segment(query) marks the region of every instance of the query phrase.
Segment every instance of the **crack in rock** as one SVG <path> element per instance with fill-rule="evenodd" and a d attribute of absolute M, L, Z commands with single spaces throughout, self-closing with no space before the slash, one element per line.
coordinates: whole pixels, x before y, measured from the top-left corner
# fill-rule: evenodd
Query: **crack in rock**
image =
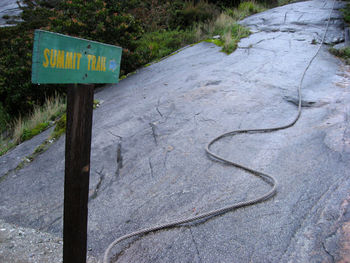
<path fill-rule="evenodd" d="M 302 98 L 301 102 L 301 106 L 304 107 L 319 107 L 328 104 L 327 102 L 321 101 L 318 102 L 310 100 L 303 100 Z M 299 105 L 299 99 L 295 97 L 289 96 L 284 96 L 283 98 L 284 100 L 293 104 L 297 106 Z"/>

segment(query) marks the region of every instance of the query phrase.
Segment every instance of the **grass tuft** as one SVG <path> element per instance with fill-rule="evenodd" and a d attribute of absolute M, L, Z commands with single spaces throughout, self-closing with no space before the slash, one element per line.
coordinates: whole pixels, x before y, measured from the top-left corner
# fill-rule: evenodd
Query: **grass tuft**
<path fill-rule="evenodd" d="M 216 19 L 206 24 L 197 26 L 197 35 L 202 34 L 201 38 L 207 38 L 206 42 L 210 42 L 222 47 L 223 47 L 222 51 L 228 54 L 232 53 L 237 47 L 239 41 L 242 38 L 249 36 L 250 33 L 248 29 L 238 24 L 233 17 L 225 13 L 221 13 Z M 212 36 L 220 35 L 220 39 L 212 39 Z"/>
<path fill-rule="evenodd" d="M 66 113 L 62 115 L 56 123 L 56 126 L 54 130 L 50 136 L 50 139 L 55 140 L 53 139 L 58 139 L 60 136 L 66 132 Z"/>
<path fill-rule="evenodd" d="M 33 111 L 31 115 L 26 119 L 18 118 L 15 122 L 13 126 L 13 133 L 12 140 L 17 144 L 29 139 L 43 131 L 50 126 L 51 122 L 55 121 L 55 120 L 65 112 L 66 105 L 64 99 L 57 95 L 51 98 L 47 98 L 43 106 L 42 107 L 36 106 Z"/>
<path fill-rule="evenodd" d="M 348 65 L 350 65 L 350 47 L 346 47 L 344 48 L 339 49 L 331 48 L 329 49 L 330 53 L 340 58 L 344 59 L 345 63 Z"/>
<path fill-rule="evenodd" d="M 263 5 L 259 4 L 254 1 L 245 1 L 247 2 L 242 2 L 238 7 L 233 9 L 227 8 L 225 9 L 225 13 L 230 16 L 235 20 L 237 21 L 241 20 L 250 15 L 252 15 L 266 10 L 266 9 Z"/>
<path fill-rule="evenodd" d="M 66 104 L 64 99 L 58 95 L 51 98 L 47 98 L 43 106 L 42 107 L 36 106 L 31 114 L 25 119 L 23 119 L 20 117 L 13 122 L 10 128 L 12 136 L 5 138 L 0 135 L 0 155 L 2 155 L 15 146 L 22 142 L 30 139 L 48 128 L 54 124 L 56 119 L 64 113 L 66 108 Z"/>

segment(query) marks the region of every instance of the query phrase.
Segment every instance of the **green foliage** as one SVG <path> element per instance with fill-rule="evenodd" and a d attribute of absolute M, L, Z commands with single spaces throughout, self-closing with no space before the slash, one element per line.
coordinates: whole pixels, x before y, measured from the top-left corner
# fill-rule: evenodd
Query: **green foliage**
<path fill-rule="evenodd" d="M 53 139 L 57 139 L 63 134 L 66 132 L 66 114 L 63 114 L 59 120 L 57 121 L 56 126 L 50 137 Z"/>
<path fill-rule="evenodd" d="M 250 15 L 261 12 L 265 10 L 264 6 L 253 1 L 246 1 L 248 2 L 243 2 L 236 8 L 225 8 L 225 10 L 226 14 L 230 16 L 235 20 L 241 20 Z"/>
<path fill-rule="evenodd" d="M 223 8 L 232 7 L 237 7 L 242 3 L 246 2 L 246 0 L 209 0 L 209 2 L 214 4 Z M 279 1 L 292 1 L 290 0 L 257 0 L 253 2 L 267 6 L 277 6 L 279 3 Z"/>
<path fill-rule="evenodd" d="M 2 103 L 0 101 L 0 134 L 6 130 L 8 128 L 10 120 L 10 116 L 9 115 L 5 110 Z"/>
<path fill-rule="evenodd" d="M 250 31 L 246 28 L 238 24 L 234 24 L 230 29 L 230 30 L 225 32 L 224 37 L 224 41 L 225 41 L 223 49 L 223 53 L 224 52 L 228 54 L 232 53 L 237 48 L 239 40 L 246 37 L 250 35 Z"/>
<path fill-rule="evenodd" d="M 219 12 L 216 6 L 205 1 L 201 0 L 196 3 L 196 4 L 192 1 L 185 2 L 184 6 L 183 4 L 183 9 L 177 10 L 175 15 L 174 22 L 177 26 L 182 28 L 186 28 L 193 25 L 195 23 L 204 22 L 212 19 L 217 16 Z"/>
<path fill-rule="evenodd" d="M 222 40 L 218 39 L 206 39 L 205 42 L 213 43 L 214 44 L 221 47 L 224 46 L 224 42 Z"/>
<path fill-rule="evenodd" d="M 12 125 L 8 125 L 8 131 L 11 131 L 11 136 L 8 132 L 3 134 L 6 136 L 0 136 L 0 145 L 1 151 L 0 156 L 18 144 L 24 141 L 29 139 L 43 131 L 54 124 L 58 116 L 61 116 L 65 111 L 66 106 L 65 99 L 56 94 L 56 97 L 47 98 L 43 106 L 35 106 L 33 112 L 23 119 L 20 117 L 16 119 L 16 121 L 12 122 Z"/>
<path fill-rule="evenodd" d="M 264 10 L 264 8 L 260 5 L 256 3 L 251 1 L 246 1 L 248 2 L 243 2 L 239 4 L 238 8 L 238 12 L 239 11 L 243 13 L 251 15 L 252 14 L 258 13 Z"/>
<path fill-rule="evenodd" d="M 93 101 L 93 109 L 95 109 L 99 107 L 100 105 L 100 101 L 95 99 Z"/>
<path fill-rule="evenodd" d="M 237 45 L 241 38 L 249 36 L 250 32 L 248 29 L 240 25 L 230 16 L 224 13 L 223 13 L 215 19 L 215 20 L 208 24 L 201 25 L 197 28 L 197 32 L 201 32 L 205 38 L 210 38 L 206 42 L 211 42 L 218 45 L 223 47 L 222 51 L 228 54 L 232 53 L 237 47 Z M 216 35 L 220 35 L 220 39 L 211 39 L 211 37 Z"/>
<path fill-rule="evenodd" d="M 174 24 L 173 20 L 174 20 L 176 11 L 183 8 L 183 1 L 178 1 L 180 0 L 175 1 L 151 0 L 145 0 L 143 1 L 137 1 L 131 6 L 129 6 L 129 13 L 141 21 L 144 28 L 146 32 L 150 32 L 165 29 L 171 28 Z"/>
<path fill-rule="evenodd" d="M 35 85 L 31 84 L 31 71 L 33 40 L 33 35 L 34 29 L 43 29 L 94 40 L 124 47 L 121 74 L 124 74 L 132 71 L 139 67 L 144 61 L 134 52 L 136 39 L 140 38 L 143 32 L 141 25 L 133 16 L 122 10 L 128 6 L 121 1 L 105 1 L 99 0 L 88 2 L 82 0 L 62 1 L 56 9 L 52 9 L 47 1 L 35 1 L 25 0 L 22 9 L 22 13 L 21 17 L 23 22 L 13 27 L 0 27 L 0 102 L 2 106 L 1 110 L 6 116 L 9 115 L 13 118 L 30 113 L 35 105 L 40 105 L 44 102 L 46 97 L 53 95 L 57 91 L 61 92 L 64 90 L 56 85 Z M 1 119 L 1 126 L 5 125 Z"/>
<path fill-rule="evenodd" d="M 44 152 L 46 147 L 45 146 L 47 145 L 44 144 L 39 145 L 34 151 L 34 154 L 39 154 L 43 152 Z"/>
<path fill-rule="evenodd" d="M 30 113 L 35 105 L 40 105 L 44 102 L 46 97 L 53 95 L 57 89 L 54 86 L 49 88 L 45 85 L 35 85 L 31 84 L 31 69 L 32 59 L 33 33 L 34 29 L 46 26 L 48 22 L 48 17 L 54 12 L 49 9 L 34 5 L 34 1 L 25 1 L 26 6 L 22 7 L 23 9 L 22 18 L 24 22 L 12 27 L 0 27 L 0 101 L 5 112 L 13 118 Z"/>
<path fill-rule="evenodd" d="M 348 3 L 345 8 L 341 10 L 343 13 L 343 17 L 345 22 L 349 24 L 350 22 L 350 4 Z"/>
<path fill-rule="evenodd" d="M 134 51 L 136 47 L 135 40 L 141 37 L 143 30 L 141 24 L 132 14 L 126 13 L 123 1 L 115 0 L 106 1 L 100 0 L 91 1 L 79 0 L 73 0 L 71 1 L 62 1 L 56 10 L 57 15 L 50 18 L 50 24 L 47 29 L 52 31 L 106 43 L 123 47 L 121 71 L 121 75 L 132 71 L 140 66 L 139 56 Z"/>
<path fill-rule="evenodd" d="M 193 41 L 194 40 L 193 33 L 187 29 L 187 31 L 181 30 L 170 30 L 166 31 L 162 29 L 161 31 L 157 31 L 144 34 L 141 39 L 137 40 L 137 47 L 136 51 L 143 59 L 145 63 L 154 60 L 159 59 L 175 51 L 184 45 Z"/>
<path fill-rule="evenodd" d="M 45 123 L 41 123 L 37 125 L 34 129 L 24 129 L 22 134 L 21 139 L 22 142 L 30 139 L 36 135 L 40 133 L 49 127 L 50 123 L 46 122 Z"/>
<path fill-rule="evenodd" d="M 15 143 L 8 140 L 6 140 L 1 137 L 0 138 L 0 156 L 1 156 L 11 149 L 16 145 Z"/>
<path fill-rule="evenodd" d="M 329 50 L 332 54 L 343 59 L 344 59 L 346 64 L 350 65 L 350 47 L 346 47 L 346 48 L 339 49 L 331 48 Z"/>

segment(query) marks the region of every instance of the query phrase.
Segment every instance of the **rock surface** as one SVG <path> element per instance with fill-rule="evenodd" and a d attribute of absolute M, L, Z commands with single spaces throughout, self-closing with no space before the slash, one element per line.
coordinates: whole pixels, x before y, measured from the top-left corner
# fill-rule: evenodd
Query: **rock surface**
<path fill-rule="evenodd" d="M 5 16 L 16 16 L 20 14 L 20 10 L 19 8 L 16 0 L 1 0 L 0 5 L 0 26 L 4 26 L 8 23 L 6 23 L 6 19 L 2 18 Z"/>
<path fill-rule="evenodd" d="M 210 139 L 224 132 L 237 129 L 270 127 L 289 123 L 297 112 L 293 102 L 302 73 L 318 47 L 313 40 L 320 41 L 333 1 L 314 0 L 280 7 L 247 18 L 242 23 L 252 28 L 255 33 L 240 42 L 237 50 L 230 55 L 219 52 L 220 48 L 210 43 L 201 43 L 188 48 L 160 62 L 140 70 L 117 85 L 100 90 L 94 97 L 104 102 L 94 113 L 89 212 L 89 255 L 100 257 L 110 242 L 121 235 L 159 223 L 169 222 L 178 217 L 186 217 L 253 197 L 268 190 L 268 186 L 253 176 L 237 169 L 208 160 L 204 148 Z M 228 158 L 277 177 L 279 191 L 274 198 L 260 204 L 236 210 L 208 220 L 151 234 L 125 241 L 113 249 L 114 261 L 123 262 L 328 262 L 346 260 L 350 245 L 350 168 L 350 69 L 330 54 L 324 45 L 307 73 L 302 92 L 303 100 L 308 107 L 303 107 L 301 119 L 292 128 L 268 134 L 241 135 L 233 138 L 226 138 L 214 145 L 215 151 Z M 61 138 L 44 153 L 20 170 L 11 171 L 0 183 L 0 217 L 4 222 L 60 236 L 62 231 L 63 180 L 64 174 L 64 138 Z M 341 15 L 335 10 L 332 14 L 327 43 L 336 43 L 344 39 Z M 343 4 L 336 2 L 337 10 Z"/>

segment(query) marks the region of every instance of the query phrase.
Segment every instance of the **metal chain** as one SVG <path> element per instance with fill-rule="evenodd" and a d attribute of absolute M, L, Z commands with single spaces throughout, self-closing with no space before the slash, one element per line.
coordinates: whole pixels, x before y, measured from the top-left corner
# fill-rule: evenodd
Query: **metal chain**
<path fill-rule="evenodd" d="M 222 134 L 209 142 L 206 147 L 206 152 L 211 158 L 236 167 L 246 171 L 260 178 L 271 186 L 271 189 L 266 193 L 253 199 L 236 203 L 219 209 L 214 210 L 191 217 L 183 219 L 179 219 L 169 223 L 165 223 L 136 231 L 118 238 L 111 243 L 105 251 L 103 261 L 103 263 L 108 263 L 108 257 L 111 249 L 117 244 L 122 241 L 132 237 L 142 235 L 163 229 L 169 228 L 202 219 L 220 215 L 232 210 L 243 207 L 248 206 L 262 202 L 270 198 L 275 195 L 277 186 L 277 180 L 272 176 L 245 166 L 226 159 L 211 151 L 210 148 L 215 142 L 225 137 L 232 136 L 239 134 L 246 133 L 252 134 L 253 133 L 263 133 L 272 132 L 289 128 L 297 122 L 301 115 L 301 89 L 307 71 L 319 52 L 324 42 L 329 26 L 331 15 L 334 8 L 335 0 L 333 0 L 333 4 L 329 16 L 322 40 L 317 50 L 309 62 L 304 70 L 298 86 L 298 95 L 299 99 L 298 106 L 298 110 L 296 116 L 293 121 L 285 125 L 269 128 L 254 129 L 236 130 Z"/>

